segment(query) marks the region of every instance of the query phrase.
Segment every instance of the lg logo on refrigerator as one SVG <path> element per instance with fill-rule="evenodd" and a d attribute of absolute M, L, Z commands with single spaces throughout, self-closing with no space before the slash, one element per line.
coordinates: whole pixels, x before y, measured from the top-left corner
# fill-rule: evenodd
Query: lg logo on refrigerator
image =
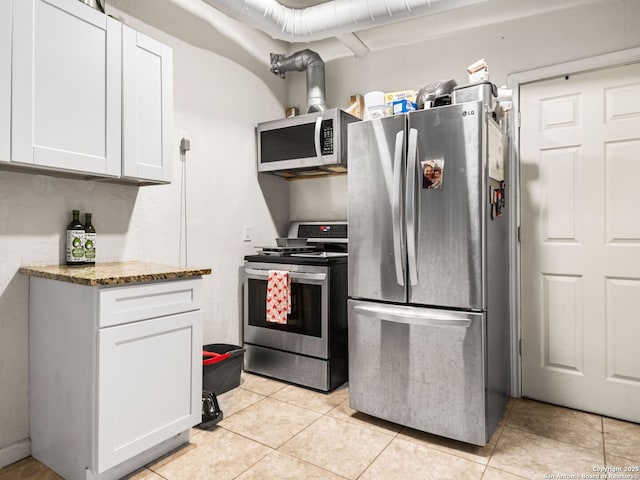
<path fill-rule="evenodd" d="M 462 115 L 464 117 L 468 116 L 472 116 L 475 115 L 475 111 L 473 110 L 463 110 Z"/>

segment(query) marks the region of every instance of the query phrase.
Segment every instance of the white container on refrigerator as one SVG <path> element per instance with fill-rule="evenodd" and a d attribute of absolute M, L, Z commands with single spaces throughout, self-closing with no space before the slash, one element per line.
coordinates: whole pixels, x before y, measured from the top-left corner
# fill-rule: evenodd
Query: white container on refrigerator
<path fill-rule="evenodd" d="M 349 359 L 351 408 L 413 428 L 478 445 L 488 442 L 505 408 L 508 382 L 507 214 L 491 219 L 490 192 L 502 185 L 488 177 L 488 151 L 504 151 L 488 148 L 490 122 L 494 122 L 480 101 L 440 107 L 348 126 L 350 255 L 349 262 Z M 442 173 L 440 188 L 432 188 L 423 173 L 425 162 L 440 166 Z"/>

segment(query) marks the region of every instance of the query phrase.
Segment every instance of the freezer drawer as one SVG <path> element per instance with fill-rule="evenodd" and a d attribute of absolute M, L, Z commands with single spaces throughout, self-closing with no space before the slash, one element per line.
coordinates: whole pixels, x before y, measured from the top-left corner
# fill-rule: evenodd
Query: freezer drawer
<path fill-rule="evenodd" d="M 483 337 L 485 314 L 399 306 L 353 300 L 349 300 L 349 378 L 350 404 L 353 409 L 406 426 L 438 435 L 479 445 L 485 445 L 487 438 L 485 406 L 485 378 Z"/>

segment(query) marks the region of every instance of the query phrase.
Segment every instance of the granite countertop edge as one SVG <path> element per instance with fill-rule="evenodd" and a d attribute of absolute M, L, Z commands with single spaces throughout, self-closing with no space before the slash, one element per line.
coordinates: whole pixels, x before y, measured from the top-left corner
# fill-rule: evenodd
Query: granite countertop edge
<path fill-rule="evenodd" d="M 179 267 L 134 261 L 136 262 L 119 262 L 99 263 L 94 266 L 85 265 L 81 266 L 54 265 L 30 266 L 20 267 L 19 272 L 25 275 L 89 286 L 112 285 L 123 285 L 156 281 L 184 279 L 211 274 L 211 268 Z"/>

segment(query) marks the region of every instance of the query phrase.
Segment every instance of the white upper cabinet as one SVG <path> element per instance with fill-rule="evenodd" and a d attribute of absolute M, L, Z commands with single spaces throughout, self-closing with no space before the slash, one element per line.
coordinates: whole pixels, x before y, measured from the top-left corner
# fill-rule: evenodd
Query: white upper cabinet
<path fill-rule="evenodd" d="M 12 3 L 10 0 L 0 1 L 0 162 L 8 162 L 10 159 L 11 105 L 11 61 Z"/>
<path fill-rule="evenodd" d="M 13 2 L 13 17 L 14 21 L 12 71 L 13 76 L 12 109 L 12 161 L 50 168 L 118 176 L 121 172 L 121 26 L 119 22 L 76 0 L 21 0 Z"/>
<path fill-rule="evenodd" d="M 172 49 L 126 26 L 123 26 L 122 38 L 123 98 L 123 177 L 162 182 L 170 182 L 172 177 L 172 140 L 173 106 Z"/>
<path fill-rule="evenodd" d="M 130 28 L 77 0 L 1 0 L 0 5 L 0 63 L 5 67 L 0 69 L 0 162 L 64 172 L 117 179 L 140 184 L 171 182 L 172 173 L 173 80 L 172 49 Z"/>

